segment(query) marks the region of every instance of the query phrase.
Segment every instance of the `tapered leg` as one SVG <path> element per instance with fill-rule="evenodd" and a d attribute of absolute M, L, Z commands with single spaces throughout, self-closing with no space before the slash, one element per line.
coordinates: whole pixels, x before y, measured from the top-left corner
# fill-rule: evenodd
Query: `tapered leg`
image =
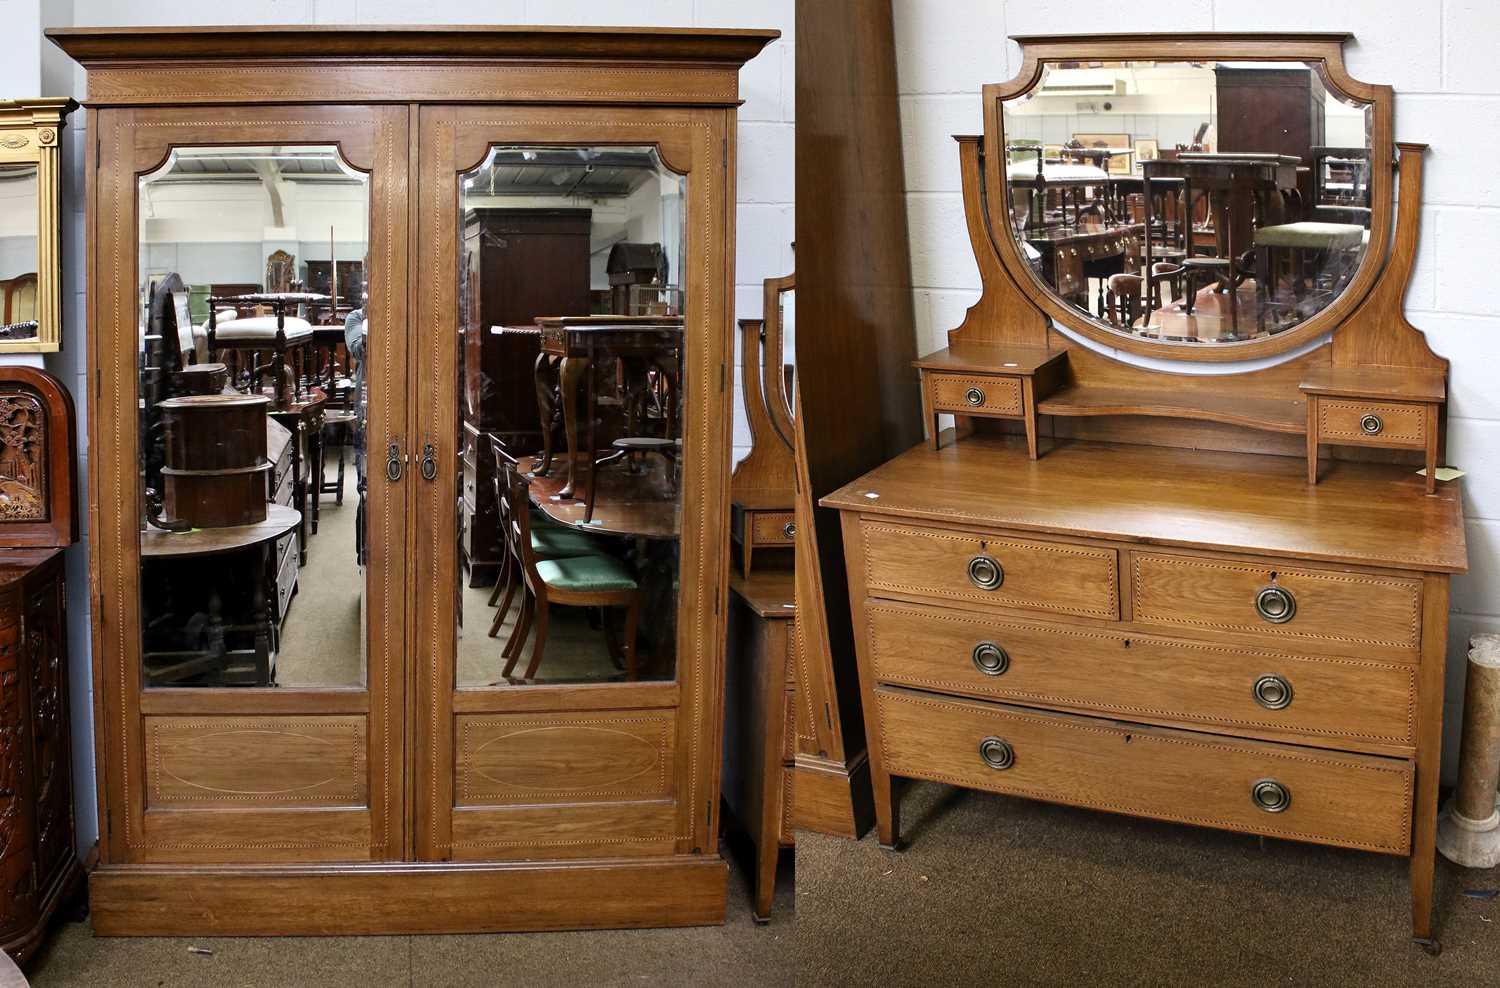
<path fill-rule="evenodd" d="M 534 642 L 532 656 L 524 677 L 529 680 L 535 677 L 543 657 L 547 635 L 549 613 L 550 609 L 545 599 L 539 598 L 534 605 L 535 623 Z"/>
<path fill-rule="evenodd" d="M 882 847 L 893 850 L 899 848 L 900 815 L 899 787 L 895 779 L 883 772 L 874 771 L 872 766 L 871 776 L 874 798 L 878 841 Z"/>
<path fill-rule="evenodd" d="M 585 358 L 567 357 L 562 360 L 560 376 L 560 396 L 563 407 L 563 417 L 568 457 L 566 480 L 557 496 L 570 499 L 575 494 L 577 477 L 578 437 L 577 390 L 588 363 Z"/>
<path fill-rule="evenodd" d="M 535 387 L 542 433 L 543 449 L 541 459 L 533 467 L 532 473 L 536 476 L 546 476 L 550 469 L 553 454 L 552 443 L 552 425 L 554 412 L 550 380 L 551 357 L 544 353 L 538 355 L 534 368 Z"/>

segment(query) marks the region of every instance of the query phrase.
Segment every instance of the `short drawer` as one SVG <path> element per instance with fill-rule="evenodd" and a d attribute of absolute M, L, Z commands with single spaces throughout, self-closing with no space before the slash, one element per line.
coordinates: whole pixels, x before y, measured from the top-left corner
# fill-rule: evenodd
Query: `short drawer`
<path fill-rule="evenodd" d="M 1408 760 L 1347 754 L 1031 710 L 986 702 L 933 697 L 884 687 L 875 692 L 884 768 L 893 775 L 923 778 L 1036 799 L 1257 834 L 1399 854 L 1409 853 L 1414 773 Z"/>
<path fill-rule="evenodd" d="M 871 600 L 865 607 L 865 625 L 875 678 L 882 683 L 1004 700 L 1027 705 L 1066 706 L 1128 719 L 1186 722 L 1242 732 L 1295 733 L 1299 743 L 1327 745 L 1354 742 L 1399 746 L 1414 746 L 1416 665 L 1294 655 L 1231 645 L 1199 643 L 1123 633 L 1106 629 L 1029 624 L 925 606 Z"/>
<path fill-rule="evenodd" d="M 929 372 L 927 382 L 934 411 L 962 414 L 981 414 L 1019 417 L 1022 413 L 1022 390 L 1019 378 L 976 375 L 961 375 Z"/>
<path fill-rule="evenodd" d="M 1135 621 L 1207 632 L 1232 632 L 1344 654 L 1375 655 L 1399 661 L 1416 661 L 1420 644 L 1422 591 L 1421 580 L 1295 565 L 1258 564 L 1215 558 L 1132 552 L 1133 608 Z"/>
<path fill-rule="evenodd" d="M 795 540 L 795 513 L 791 511 L 754 511 L 749 513 L 752 540 L 755 547 L 776 547 L 793 545 Z"/>
<path fill-rule="evenodd" d="M 1318 402 L 1318 430 L 1322 441 L 1338 444 L 1366 444 L 1380 446 L 1398 446 L 1425 447 L 1428 406 L 1419 403 L 1383 402 L 1321 398 Z"/>
<path fill-rule="evenodd" d="M 919 528 L 866 519 L 861 525 L 865 585 L 873 595 L 893 593 L 1031 609 L 1094 618 L 1118 619 L 1117 552 L 1111 548 L 1029 540 L 989 534 Z"/>

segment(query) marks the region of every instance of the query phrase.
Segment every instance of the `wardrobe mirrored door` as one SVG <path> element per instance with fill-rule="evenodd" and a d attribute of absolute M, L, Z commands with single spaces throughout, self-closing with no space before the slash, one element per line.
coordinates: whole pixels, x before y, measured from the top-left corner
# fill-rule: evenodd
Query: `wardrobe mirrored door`
<path fill-rule="evenodd" d="M 278 110 L 111 110 L 100 113 L 101 195 L 110 203 L 96 244 L 102 353 L 94 460 L 115 507 L 101 518 L 100 586 L 115 592 L 128 621 L 120 628 L 107 736 L 120 740 L 106 767 L 121 861 L 351 860 L 401 857 L 406 843 L 401 816 L 406 508 L 406 109 L 304 107 Z"/>

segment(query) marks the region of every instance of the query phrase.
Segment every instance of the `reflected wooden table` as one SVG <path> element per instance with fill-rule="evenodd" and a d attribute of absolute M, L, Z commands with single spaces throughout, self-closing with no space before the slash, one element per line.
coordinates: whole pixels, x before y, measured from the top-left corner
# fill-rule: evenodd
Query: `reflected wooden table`
<path fill-rule="evenodd" d="M 556 523 L 590 532 L 635 537 L 651 540 L 666 540 L 679 538 L 681 525 L 680 499 L 676 496 L 661 497 L 648 476 L 612 471 L 600 475 L 592 520 L 586 519 L 586 505 L 564 493 L 565 481 L 551 474 L 539 476 L 532 472 L 538 461 L 536 457 L 520 457 L 516 468 L 526 477 L 531 502 Z"/>
<path fill-rule="evenodd" d="M 544 477 L 551 473 L 553 453 L 550 423 L 556 410 L 551 404 L 554 375 L 561 408 L 568 453 L 566 479 L 556 494 L 563 498 L 576 498 L 577 468 L 582 461 L 593 485 L 596 447 L 594 432 L 597 403 L 597 375 L 590 372 L 608 362 L 622 362 L 627 369 L 625 388 L 628 393 L 632 383 L 628 378 L 654 369 L 666 375 L 667 393 L 672 404 L 667 413 L 667 439 L 675 438 L 676 404 L 680 386 L 680 367 L 683 338 L 682 317 L 630 317 L 609 315 L 584 317 L 540 318 L 536 320 L 541 329 L 541 352 L 534 367 L 544 446 L 535 476 Z M 583 443 L 580 448 L 578 433 L 580 385 L 583 390 Z"/>
<path fill-rule="evenodd" d="M 273 678 L 270 656 L 276 634 L 275 604 L 266 590 L 276 585 L 275 543 L 281 537 L 299 526 L 303 517 L 298 510 L 273 503 L 268 505 L 267 519 L 255 524 L 174 532 L 149 527 L 140 533 L 140 549 L 142 562 L 217 556 L 246 551 L 254 551 L 258 575 L 252 582 L 251 613 L 253 617 L 255 640 L 253 685 L 270 686 Z M 186 678 L 209 670 L 233 656 L 227 649 L 223 654 L 201 654 L 185 655 L 173 665 L 149 675 L 158 682 Z"/>

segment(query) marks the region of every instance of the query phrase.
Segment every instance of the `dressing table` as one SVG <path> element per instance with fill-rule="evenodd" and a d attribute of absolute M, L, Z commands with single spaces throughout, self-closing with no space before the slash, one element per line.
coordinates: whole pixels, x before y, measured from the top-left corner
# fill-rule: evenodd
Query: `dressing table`
<path fill-rule="evenodd" d="M 821 500 L 840 512 L 880 842 L 893 847 L 899 839 L 900 778 L 917 778 L 1124 814 L 1409 857 L 1413 937 L 1436 953 L 1431 911 L 1450 576 L 1467 568 L 1460 486 L 1432 477 L 1443 456 L 1447 366 L 1401 312 L 1417 244 L 1424 145 L 1392 143 L 1392 89 L 1351 79 L 1341 58 L 1346 34 L 1021 37 L 1023 68 L 1013 81 L 984 88 L 985 136 L 958 139 L 967 229 L 985 289 L 942 351 L 917 360 L 933 441 L 896 456 Z M 1249 72 L 1272 61 L 1327 86 L 1328 131 L 1370 135 L 1372 207 L 1356 248 L 1310 252 L 1310 277 L 1261 273 L 1273 317 L 1233 334 L 1163 334 L 1154 315 L 1131 327 L 1104 322 L 1025 261 L 1028 233 L 1003 177 L 1006 141 L 1033 134 L 1053 107 L 1039 85 L 1065 85 L 1073 64 L 1133 78 L 1177 69 L 1180 86 L 1212 89 L 1215 68 Z M 983 393 L 971 408 L 939 398 L 962 387 Z M 1319 222 L 1314 206 L 1291 201 L 1289 221 Z M 1239 218 L 1251 236 L 1271 220 L 1254 212 Z M 936 415 L 954 411 L 956 429 L 939 437 Z M 1205 302 L 1216 286 L 1187 284 Z"/>

